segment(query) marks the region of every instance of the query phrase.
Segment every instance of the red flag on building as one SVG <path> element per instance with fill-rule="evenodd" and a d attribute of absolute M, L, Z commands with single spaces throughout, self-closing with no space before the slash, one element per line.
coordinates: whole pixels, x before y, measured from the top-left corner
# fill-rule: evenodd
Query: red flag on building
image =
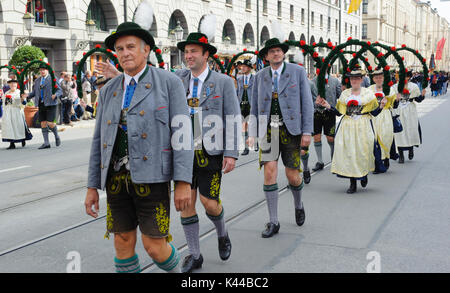
<path fill-rule="evenodd" d="M 444 38 L 443 38 L 438 42 L 437 47 L 435 60 L 442 60 L 442 56 L 443 50 L 445 43 L 446 39 Z"/>

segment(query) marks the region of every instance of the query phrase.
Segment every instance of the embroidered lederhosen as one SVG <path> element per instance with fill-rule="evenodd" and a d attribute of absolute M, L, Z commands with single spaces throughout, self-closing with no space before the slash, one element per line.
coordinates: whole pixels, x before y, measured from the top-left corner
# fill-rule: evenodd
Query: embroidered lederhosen
<path fill-rule="evenodd" d="M 267 133 L 266 137 L 261 144 L 259 156 L 260 168 L 267 162 L 272 161 L 277 161 L 281 153 L 281 155 L 284 166 L 293 169 L 297 169 L 302 173 L 300 159 L 300 151 L 301 135 L 294 136 L 290 134 L 284 122 L 281 109 L 278 98 L 278 93 L 273 91 L 272 95 L 270 118 L 270 122 L 267 127 Z M 276 138 L 274 142 L 272 142 L 272 138 Z M 286 67 L 284 67 L 282 75 L 284 71 Z"/>
<path fill-rule="evenodd" d="M 243 118 L 244 119 L 250 115 L 250 105 L 248 97 L 248 84 L 245 84 L 245 80 L 244 82 L 243 89 L 243 93 L 242 98 L 240 104 L 241 114 Z"/>
<path fill-rule="evenodd" d="M 127 114 L 128 108 L 124 108 L 121 112 L 119 124 L 108 171 L 106 186 L 107 200 L 107 231 L 104 237 L 109 239 L 109 233 L 116 233 L 134 231 L 138 225 L 142 234 L 155 238 L 166 238 L 170 243 L 171 237 L 169 233 L 170 219 L 170 182 L 146 184 L 136 184 L 132 182 L 131 178 L 128 148 Z M 148 70 L 148 67 L 141 77 L 139 81 L 144 77 Z"/>

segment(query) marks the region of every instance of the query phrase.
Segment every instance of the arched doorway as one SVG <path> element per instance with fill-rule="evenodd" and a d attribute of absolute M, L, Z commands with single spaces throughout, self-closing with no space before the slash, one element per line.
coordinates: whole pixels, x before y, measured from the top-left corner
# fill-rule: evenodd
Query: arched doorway
<path fill-rule="evenodd" d="M 182 41 L 176 39 L 175 29 L 179 26 L 183 29 L 183 35 L 182 40 L 186 39 L 189 33 L 188 26 L 184 13 L 180 10 L 176 9 L 171 15 L 169 20 L 168 37 L 173 41 L 174 45 L 170 47 L 170 64 L 171 68 L 181 68 L 183 61 L 184 57 L 184 53 L 178 50 L 176 46 L 176 42 Z"/>
<path fill-rule="evenodd" d="M 270 39 L 270 34 L 268 29 L 267 26 L 264 26 L 261 31 L 260 38 L 260 45 L 263 46 L 264 46 L 265 42 Z"/>
<path fill-rule="evenodd" d="M 97 29 L 103 31 L 108 31 L 117 27 L 118 23 L 116 12 L 112 3 L 108 0 L 91 0 L 90 5 L 89 3 L 86 19 L 87 20 L 91 19 L 95 21 Z"/>
<path fill-rule="evenodd" d="M 255 44 L 254 32 L 251 24 L 249 23 L 247 23 L 244 28 L 243 35 L 243 44 L 246 46 L 254 46 Z"/>
<path fill-rule="evenodd" d="M 223 41 L 226 37 L 229 37 L 230 39 L 230 43 L 232 44 L 236 44 L 236 35 L 234 26 L 233 22 L 229 19 L 227 20 L 226 20 L 223 27 L 222 37 Z"/>
<path fill-rule="evenodd" d="M 26 7 L 26 11 L 29 12 L 35 16 L 35 24 L 41 24 L 66 28 L 69 28 L 67 9 L 63 0 L 41 0 L 38 4 L 36 0 L 32 0 Z M 37 5 L 42 5 L 42 8 L 46 10 L 42 13 L 37 12 L 36 9 Z"/>

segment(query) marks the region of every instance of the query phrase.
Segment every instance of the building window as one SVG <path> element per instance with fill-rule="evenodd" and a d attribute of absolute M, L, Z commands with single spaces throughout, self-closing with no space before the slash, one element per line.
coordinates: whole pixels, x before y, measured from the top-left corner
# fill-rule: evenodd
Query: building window
<path fill-rule="evenodd" d="M 301 10 L 301 23 L 304 24 L 305 22 L 305 10 L 303 7 Z"/>
<path fill-rule="evenodd" d="M 320 27 L 322 30 L 323 26 L 323 16 L 321 13 L 320 18 Z"/>
<path fill-rule="evenodd" d="M 294 21 L 294 6 L 292 5 L 290 5 L 290 20 L 293 21 Z"/>
<path fill-rule="evenodd" d="M 347 34 L 347 23 L 345 23 L 344 30 L 345 34 Z"/>
<path fill-rule="evenodd" d="M 331 31 L 331 17 L 328 17 L 327 27 L 327 31 Z"/>
<path fill-rule="evenodd" d="M 311 21 L 311 26 L 314 26 L 314 12 L 311 12 L 311 20 L 310 23 Z"/>
<path fill-rule="evenodd" d="M 355 37 L 358 38 L 358 33 L 357 26 L 355 26 Z"/>
<path fill-rule="evenodd" d="M 97 30 L 107 31 L 107 29 L 106 18 L 103 10 L 100 4 L 97 0 L 92 0 L 88 8 L 87 19 L 91 19 L 95 21 L 96 25 Z"/>
<path fill-rule="evenodd" d="M 353 32 L 351 23 L 350 25 L 350 34 L 352 37 Z"/>
<path fill-rule="evenodd" d="M 246 0 L 246 9 L 251 10 L 251 0 Z"/>
<path fill-rule="evenodd" d="M 282 15 L 282 2 L 280 1 L 278 1 L 278 17 L 280 17 L 281 19 Z"/>
<path fill-rule="evenodd" d="M 268 9 L 267 0 L 263 0 L 263 13 L 266 14 L 268 13 Z"/>
<path fill-rule="evenodd" d="M 233 2 L 232 4 L 232 0 L 226 0 L 226 5 L 232 6 Z"/>
<path fill-rule="evenodd" d="M 362 6 L 362 10 L 363 14 L 367 14 L 368 12 L 368 0 L 363 0 Z"/>
<path fill-rule="evenodd" d="M 338 32 L 339 28 L 339 23 L 337 18 L 335 21 L 335 31 Z"/>

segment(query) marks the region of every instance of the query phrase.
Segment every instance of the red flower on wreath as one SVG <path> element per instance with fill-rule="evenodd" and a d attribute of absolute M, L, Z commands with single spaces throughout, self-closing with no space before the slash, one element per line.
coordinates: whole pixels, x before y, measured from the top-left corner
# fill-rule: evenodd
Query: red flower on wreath
<path fill-rule="evenodd" d="M 56 86 L 55 84 L 54 88 L 58 88 L 57 84 Z"/>
<path fill-rule="evenodd" d="M 110 53 L 112 52 L 112 50 L 108 49 L 105 50 Z"/>
<path fill-rule="evenodd" d="M 408 71 L 408 68 L 405 68 L 405 73 L 409 72 Z"/>
<path fill-rule="evenodd" d="M 259 51 L 255 51 L 255 54 L 258 55 L 259 53 Z"/>
<path fill-rule="evenodd" d="M 316 46 L 317 43 L 315 42 L 313 42 L 312 46 Z"/>
<path fill-rule="evenodd" d="M 347 41 L 348 39 L 348 41 L 352 40 L 352 37 L 348 37 Z"/>
<path fill-rule="evenodd" d="M 394 46 L 392 46 L 391 49 L 392 51 L 396 51 L 396 47 Z"/>
<path fill-rule="evenodd" d="M 317 58 L 319 56 L 317 52 L 314 52 L 313 54 L 313 58 Z"/>
<path fill-rule="evenodd" d="M 342 49 L 341 48 L 340 53 L 343 53 L 345 51 Z"/>
<path fill-rule="evenodd" d="M 378 98 L 382 98 L 385 96 L 381 93 L 375 93 L 375 96 Z"/>
<path fill-rule="evenodd" d="M 83 52 L 83 56 L 87 55 L 86 54 L 86 52 Z"/>
<path fill-rule="evenodd" d="M 384 67 L 385 72 L 386 71 L 389 71 L 390 67 L 390 65 L 389 67 L 388 65 Z"/>
<path fill-rule="evenodd" d="M 356 53 L 352 53 L 352 56 L 355 57 L 356 57 Z"/>
<path fill-rule="evenodd" d="M 345 83 L 349 83 L 349 79 L 347 78 L 345 78 Z"/>
<path fill-rule="evenodd" d="M 393 84 L 393 81 L 390 81 L 388 84 L 390 87 L 393 86 L 394 82 Z"/>
<path fill-rule="evenodd" d="M 13 97 L 10 95 L 6 95 L 7 100 L 8 99 L 11 99 Z"/>
<path fill-rule="evenodd" d="M 352 106 L 358 106 L 359 104 L 360 103 L 356 100 L 351 100 L 347 103 L 347 107 Z"/>
<path fill-rule="evenodd" d="M 371 43 L 370 40 L 369 42 L 368 40 L 367 45 L 369 45 L 370 47 Z"/>
<path fill-rule="evenodd" d="M 208 44 L 208 39 L 207 38 L 203 36 L 204 37 L 201 37 L 198 41 L 202 43 Z"/>
<path fill-rule="evenodd" d="M 247 50 L 247 48 L 244 48 L 243 51 L 246 52 Z"/>
<path fill-rule="evenodd" d="M 372 66 L 368 66 L 368 70 L 371 71 L 372 71 Z"/>
<path fill-rule="evenodd" d="M 381 52 L 376 56 L 379 58 L 383 57 L 385 55 Z"/>
<path fill-rule="evenodd" d="M 79 65 L 80 61 L 78 60 L 76 63 L 76 65 Z"/>
<path fill-rule="evenodd" d="M 327 42 L 327 46 L 331 48 L 333 45 L 331 41 L 329 42 Z"/>
<path fill-rule="evenodd" d="M 406 48 L 406 44 L 402 44 L 401 46 L 402 48 Z"/>
<path fill-rule="evenodd" d="M 164 67 L 165 63 L 163 62 L 162 61 L 159 65 L 160 67 Z"/>
<path fill-rule="evenodd" d="M 404 89 L 403 91 L 403 95 L 409 95 L 410 93 L 408 89 Z"/>
<path fill-rule="evenodd" d="M 95 48 L 101 48 L 101 46 L 102 45 L 99 44 L 95 45 Z"/>
<path fill-rule="evenodd" d="M 161 49 L 156 49 L 155 52 L 157 54 L 161 54 L 162 53 Z"/>
<path fill-rule="evenodd" d="M 351 69 L 347 67 L 346 71 L 347 69 L 347 72 L 351 72 Z"/>
<path fill-rule="evenodd" d="M 301 46 L 305 46 L 306 42 L 303 40 L 301 40 L 300 43 Z"/>
<path fill-rule="evenodd" d="M 320 69 L 318 67 L 316 70 L 316 74 L 319 75 L 320 73 Z"/>
<path fill-rule="evenodd" d="M 426 61 L 426 58 L 423 58 L 423 63 L 427 62 Z"/>
<path fill-rule="evenodd" d="M 218 55 L 216 54 L 212 56 L 216 59 L 218 59 Z"/>
<path fill-rule="evenodd" d="M 333 51 L 336 47 L 337 46 L 332 46 L 332 49 Z"/>

